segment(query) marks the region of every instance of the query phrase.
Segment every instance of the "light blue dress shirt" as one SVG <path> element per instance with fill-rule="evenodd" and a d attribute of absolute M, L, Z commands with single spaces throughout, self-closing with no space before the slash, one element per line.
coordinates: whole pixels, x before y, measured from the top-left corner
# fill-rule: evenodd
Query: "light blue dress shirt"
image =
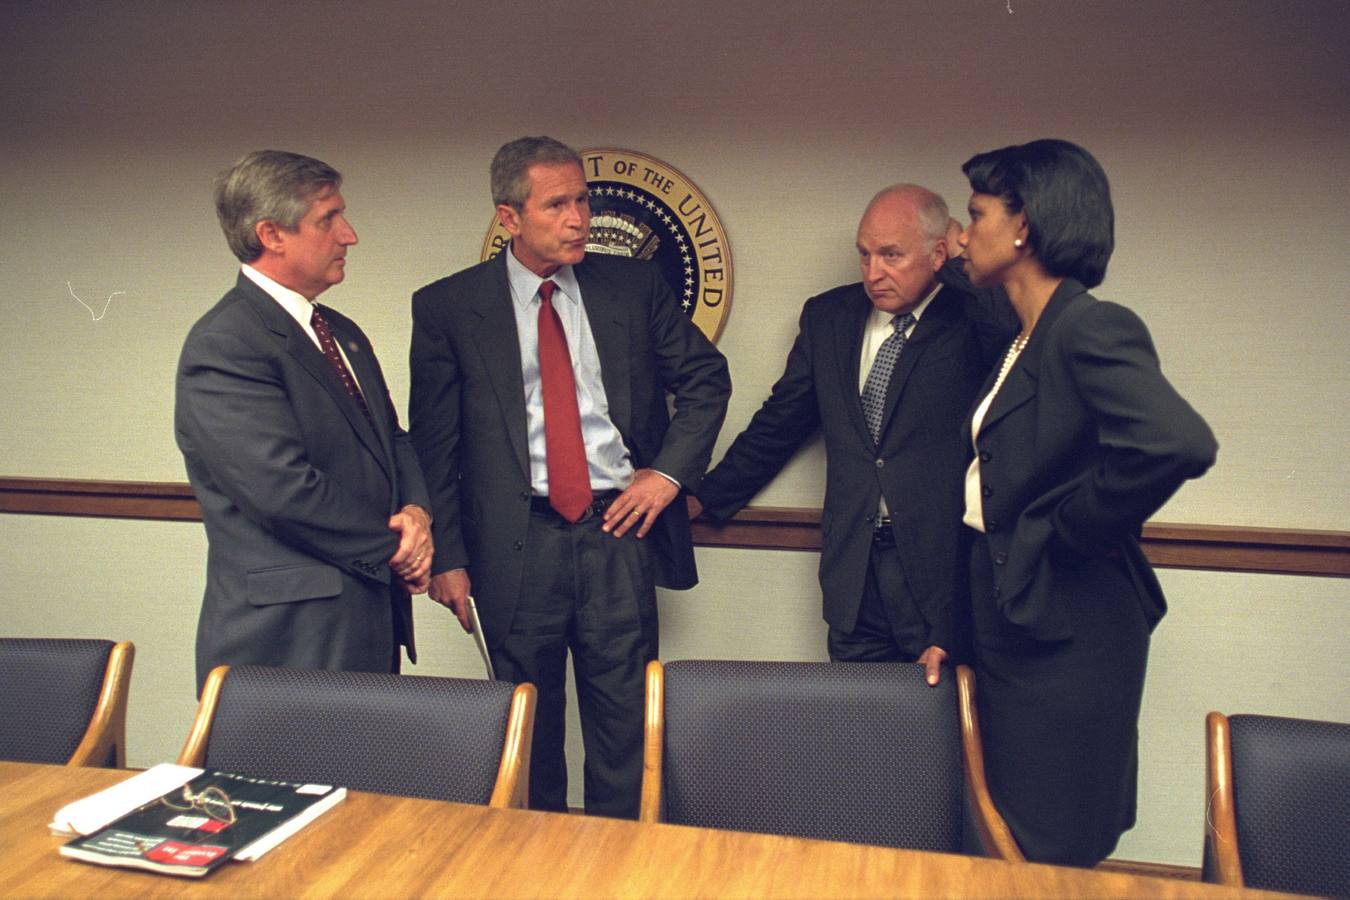
<path fill-rule="evenodd" d="M 631 483 L 634 470 L 620 434 L 610 418 L 598 354 L 578 283 L 571 266 L 564 266 L 548 278 L 558 285 L 551 299 L 561 321 L 573 367 L 582 432 L 592 490 L 597 491 L 626 488 Z M 532 492 L 539 497 L 548 495 L 548 479 L 545 448 L 544 417 L 538 351 L 539 285 L 545 280 L 522 265 L 508 247 L 506 268 L 511 290 L 520 350 L 525 397 Z"/>

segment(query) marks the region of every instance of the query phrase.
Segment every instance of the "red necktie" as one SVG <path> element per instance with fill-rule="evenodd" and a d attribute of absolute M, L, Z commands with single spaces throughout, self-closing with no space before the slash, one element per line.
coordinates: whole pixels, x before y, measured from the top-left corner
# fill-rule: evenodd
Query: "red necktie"
<path fill-rule="evenodd" d="M 374 425 L 372 416 L 357 383 L 344 362 L 326 320 L 315 305 L 312 312 L 311 324 L 319 341 L 323 353 L 339 378 L 349 396 L 353 399 L 372 426 Z"/>
<path fill-rule="evenodd" d="M 592 498 L 571 359 L 561 321 L 550 300 L 556 284 L 546 279 L 539 287 L 541 302 L 538 319 L 538 343 L 550 505 L 567 521 L 576 522 L 592 502 Z"/>

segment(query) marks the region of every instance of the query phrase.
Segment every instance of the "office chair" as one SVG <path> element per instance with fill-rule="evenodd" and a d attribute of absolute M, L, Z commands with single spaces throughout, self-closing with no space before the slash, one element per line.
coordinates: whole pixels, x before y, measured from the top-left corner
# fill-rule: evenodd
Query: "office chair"
<path fill-rule="evenodd" d="M 22 761 L 97 767 L 122 767 L 125 763 L 125 728 L 129 686 L 135 648 L 131 642 L 115 643 L 109 640 L 0 638 L 0 758 Z"/>
<path fill-rule="evenodd" d="M 534 685 L 465 679 L 247 666 L 219 666 L 208 675 L 192 729 L 179 759 L 179 764 L 296 781 L 334 784 L 365 791 L 506 807 L 526 807 L 528 800 L 528 779 L 535 696 Z"/>
<path fill-rule="evenodd" d="M 988 796 L 973 700 L 974 678 L 966 666 L 947 673 L 936 688 L 926 685 L 923 667 L 916 664 L 713 661 L 652 662 L 648 666 L 641 819 L 957 853 L 962 845 L 963 783 L 969 785 L 973 813 L 987 851 L 1003 859 L 1023 859 L 1014 839 Z"/>
<path fill-rule="evenodd" d="M 1301 893 L 1350 896 L 1350 724 L 1257 715 L 1226 715 L 1211 711 L 1207 717 L 1207 803 L 1203 880 L 1234 886 Z"/>

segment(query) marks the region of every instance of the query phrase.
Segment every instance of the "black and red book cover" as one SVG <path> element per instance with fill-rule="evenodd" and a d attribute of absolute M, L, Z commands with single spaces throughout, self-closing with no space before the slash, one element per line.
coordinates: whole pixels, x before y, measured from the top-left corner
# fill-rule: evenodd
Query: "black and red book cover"
<path fill-rule="evenodd" d="M 345 797 L 346 789 L 323 785 L 305 784 L 213 771 L 208 771 L 92 834 L 72 840 L 61 848 L 62 855 L 98 864 L 141 868 L 168 874 L 201 877 L 232 858 L 255 859 Z"/>

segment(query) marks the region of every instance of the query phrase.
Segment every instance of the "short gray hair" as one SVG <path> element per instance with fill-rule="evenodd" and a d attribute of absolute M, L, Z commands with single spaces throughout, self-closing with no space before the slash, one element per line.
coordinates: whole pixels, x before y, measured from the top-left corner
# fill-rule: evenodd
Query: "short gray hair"
<path fill-rule="evenodd" d="M 529 195 L 530 185 L 527 172 L 531 166 L 539 164 L 574 164 L 582 168 L 582 160 L 579 154 L 568 146 L 550 137 L 521 137 L 503 145 L 494 156 L 490 168 L 491 193 L 494 205 L 508 205 L 518 211 L 522 210 Z"/>
<path fill-rule="evenodd" d="M 285 151 L 261 150 L 248 153 L 216 177 L 214 194 L 217 215 L 231 251 L 241 262 L 250 263 L 262 256 L 263 248 L 256 232 L 256 225 L 263 220 L 273 221 L 280 227 L 291 230 L 298 226 L 313 199 L 327 189 L 338 189 L 343 178 L 336 169 L 317 159 Z"/>

